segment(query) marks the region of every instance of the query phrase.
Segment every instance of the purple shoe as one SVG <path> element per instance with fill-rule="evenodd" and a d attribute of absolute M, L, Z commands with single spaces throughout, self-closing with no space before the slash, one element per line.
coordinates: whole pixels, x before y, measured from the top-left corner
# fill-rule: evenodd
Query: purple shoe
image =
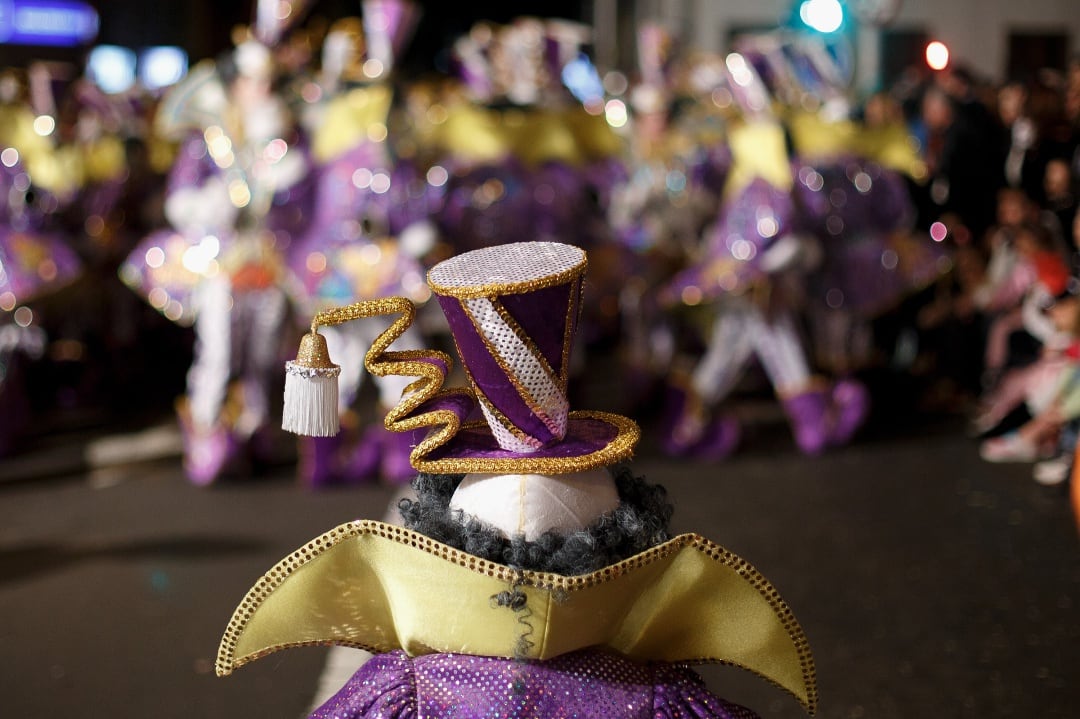
<path fill-rule="evenodd" d="M 724 414 L 713 418 L 706 427 L 700 439 L 688 449 L 688 454 L 697 458 L 712 460 L 720 460 L 725 459 L 731 455 L 739 445 L 742 435 L 740 422 L 732 416 Z"/>
<path fill-rule="evenodd" d="M 864 423 L 869 413 L 870 401 L 869 393 L 863 384 L 854 380 L 840 380 L 833 385 L 830 395 L 830 401 L 832 416 L 832 426 L 828 440 L 829 446 L 836 447 L 846 445 Z"/>
<path fill-rule="evenodd" d="M 816 455 L 824 451 L 831 437 L 831 428 L 827 416 L 828 402 L 823 390 L 810 390 L 790 397 L 783 400 L 784 409 L 789 419 L 797 446 L 806 455 Z"/>
<path fill-rule="evenodd" d="M 680 388 L 669 387 L 667 400 L 661 423 L 664 433 L 661 439 L 661 449 L 670 456 L 691 457 L 713 460 L 721 460 L 731 455 L 741 441 L 741 427 L 737 420 L 729 415 L 722 415 L 709 419 L 702 416 L 704 412 L 699 407 L 697 411 L 691 410 L 688 395 Z"/>
<path fill-rule="evenodd" d="M 184 421 L 182 425 L 184 436 L 184 453 L 183 466 L 188 479 L 198 486 L 208 486 L 219 480 L 226 472 L 234 468 L 242 445 L 233 434 L 224 428 L 216 427 L 206 432 L 196 430 Z"/>
<path fill-rule="evenodd" d="M 298 478 L 301 485 L 309 489 L 318 489 L 332 484 L 338 481 L 337 468 L 338 450 L 341 444 L 340 435 L 333 437 L 301 437 L 298 446 L 298 462 L 297 466 Z"/>

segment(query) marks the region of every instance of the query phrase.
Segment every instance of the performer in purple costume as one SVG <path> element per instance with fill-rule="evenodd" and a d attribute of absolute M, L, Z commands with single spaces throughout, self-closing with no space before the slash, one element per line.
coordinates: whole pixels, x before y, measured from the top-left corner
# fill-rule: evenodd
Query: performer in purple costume
<path fill-rule="evenodd" d="M 628 255 L 614 240 L 606 215 L 613 188 L 626 177 L 621 156 L 622 142 L 603 117 L 603 92 L 598 76 L 587 100 L 572 95 L 563 73 L 571 64 L 589 78 L 596 74 L 583 50 L 592 31 L 587 27 L 567 21 L 520 18 L 506 25 L 479 24 L 454 44 L 454 56 L 463 86 L 448 90 L 429 109 L 418 133 L 446 182 L 443 204 L 433 219 L 440 237 L 456 252 L 514 241 L 566 241 L 585 247 L 597 257 L 593 288 L 601 300 L 587 308 L 586 337 L 590 340 L 613 334 L 618 322 L 618 291 L 628 271 Z"/>
<path fill-rule="evenodd" d="M 121 273 L 172 320 L 195 322 L 196 350 L 188 378 L 187 400 L 179 408 L 185 440 L 184 466 L 190 480 L 201 485 L 212 483 L 228 471 L 240 468 L 247 448 L 258 461 L 273 452 L 272 431 L 266 423 L 279 386 L 273 372 L 286 331 L 289 305 L 284 289 L 284 263 L 280 253 L 298 236 L 304 219 L 309 162 L 300 137 L 283 102 L 271 92 L 273 69 L 270 50 L 256 40 L 242 40 L 227 63 L 199 67 L 165 99 L 159 121 L 175 134 L 185 133 L 168 180 L 164 213 L 174 229 L 153 234 L 135 249 Z M 227 402 L 233 379 L 240 385 L 234 401 Z M 179 277 L 175 296 L 167 280 Z"/>
<path fill-rule="evenodd" d="M 758 716 L 711 693 L 687 663 L 716 661 L 742 666 L 788 689 L 813 714 L 817 700 L 813 664 L 806 637 L 772 584 L 745 561 L 697 534 L 668 535 L 671 508 L 663 489 L 635 476 L 624 465 L 639 437 L 638 427 L 624 416 L 568 409 L 569 357 L 581 310 L 586 259 L 581 249 L 557 243 L 519 243 L 473 251 L 435 265 L 427 278 L 446 317 L 471 387 L 443 389 L 451 359 L 437 351 L 392 352 L 387 348 L 413 322 L 415 309 L 403 298 L 385 298 L 317 314 L 296 361 L 287 364 L 285 428 L 300 432 L 334 431 L 333 380 L 337 372 L 316 329 L 375 315 L 400 315 L 367 355 L 370 372 L 418 377 L 386 419 L 393 430 L 431 429 L 413 453 L 416 498 L 400 503 L 405 528 L 365 520 L 344 524 L 307 544 L 268 572 L 241 602 L 224 635 L 216 664 L 220 676 L 280 648 L 323 643 L 361 647 L 379 653 L 312 716 L 318 719 L 398 718 L 679 717 L 742 719 Z M 485 421 L 463 422 L 478 404 Z"/>
<path fill-rule="evenodd" d="M 67 175 L 78 175 L 77 168 L 66 165 L 53 140 L 35 131 L 35 122 L 55 122 L 56 109 L 47 75 L 39 77 L 37 96 L 26 97 L 20 78 L 10 71 L 0 72 L 0 407 L 0 457 L 14 450 L 20 433 L 25 430 L 30 418 L 30 405 L 23 379 L 25 364 L 42 357 L 48 339 L 33 302 L 76 280 L 83 273 L 83 266 L 76 254 L 55 230 L 57 214 L 71 198 L 77 181 Z M 65 191 L 63 196 L 54 195 L 53 189 Z"/>
<path fill-rule="evenodd" d="M 373 33 L 364 39 L 359 19 L 349 18 L 333 27 L 325 42 L 320 81 L 326 101 L 312 120 L 311 133 L 314 159 L 315 209 L 307 229 L 290 248 L 287 261 L 301 304 L 309 315 L 330 306 L 388 295 L 407 296 L 421 303 L 429 297 L 420 263 L 406 247 L 388 235 L 425 216 L 408 213 L 408 168 L 397 169 L 387 129 L 392 93 L 389 81 L 393 58 L 400 54 L 410 34 L 415 11 L 411 2 L 366 2 L 364 27 Z M 363 377 L 363 353 L 388 324 L 381 318 L 369 318 L 326 330 L 326 337 L 332 353 L 343 360 L 338 407 L 352 430 L 349 437 L 301 438 L 298 474 L 302 483 L 313 488 L 336 482 L 363 482 L 381 478 L 392 483 L 407 483 L 413 474 L 407 458 L 415 439 L 409 434 L 390 434 L 378 421 L 363 428 L 353 408 Z M 396 402 L 408 381 L 395 377 L 374 377 L 380 396 L 381 415 Z M 397 343 L 399 350 L 421 347 L 419 332 L 410 330 Z M 377 61 L 378 73 L 362 71 L 365 62 Z M 370 54 L 383 47 L 379 57 Z"/>
<path fill-rule="evenodd" d="M 702 307 L 711 317 L 705 352 L 685 378 L 677 377 L 665 423 L 664 447 L 670 454 L 721 457 L 735 449 L 738 425 L 734 417 L 717 412 L 718 405 L 733 389 L 751 360 L 758 359 L 786 412 L 799 450 L 811 455 L 848 443 L 866 418 L 870 396 L 860 382 L 844 378 L 832 381 L 815 375 L 797 320 L 806 282 L 822 259 L 822 244 L 807 228 L 800 195 L 793 196 L 793 176 L 783 127 L 771 113 L 772 100 L 794 97 L 802 104 L 821 103 L 820 114 L 842 111 L 844 98 L 831 92 L 817 93 L 801 84 L 782 39 L 765 36 L 747 44 L 745 53 L 729 55 L 724 64 L 725 82 L 718 84 L 713 98 L 739 108 L 742 119 L 731 122 L 726 140 L 733 159 L 716 225 L 692 266 L 675 277 L 664 293 L 672 306 Z M 814 43 L 792 46 L 793 57 L 805 52 L 814 55 Z M 842 222 L 843 211 L 838 211 L 831 224 Z M 842 202 L 839 193 L 822 200 Z"/>
<path fill-rule="evenodd" d="M 696 363 L 688 380 L 675 388 L 664 447 L 671 454 L 690 454 L 720 458 L 735 448 L 739 429 L 734 417 L 713 412 L 731 392 L 752 359 L 759 360 L 786 411 L 799 449 L 810 455 L 847 442 L 865 417 L 867 398 L 863 387 L 842 381 L 831 386 L 813 375 L 796 323 L 790 273 L 798 274 L 797 268 L 810 251 L 805 238 L 796 234 L 796 217 L 790 194 L 758 177 L 731 202 L 709 238 L 705 257 L 695 266 L 676 276 L 666 291 L 668 298 L 694 304 L 707 303 L 713 319 L 705 353 Z"/>

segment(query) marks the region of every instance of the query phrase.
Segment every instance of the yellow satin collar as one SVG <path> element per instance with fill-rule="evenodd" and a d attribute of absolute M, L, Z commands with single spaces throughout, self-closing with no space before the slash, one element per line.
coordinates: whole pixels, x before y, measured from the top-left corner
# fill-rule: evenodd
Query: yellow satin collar
<path fill-rule="evenodd" d="M 312 154 L 318 162 L 325 162 L 349 150 L 366 141 L 382 142 L 387 137 L 387 120 L 391 104 L 392 96 L 390 88 L 381 84 L 351 89 L 331 99 L 325 109 L 325 114 L 312 142 Z"/>
<path fill-rule="evenodd" d="M 220 677 L 249 662 L 283 648 L 307 645 L 340 644 L 381 652 L 400 648 L 413 655 L 440 652 L 543 660 L 585 647 L 602 646 L 638 660 L 728 664 L 742 667 L 788 690 L 813 714 L 817 698 L 813 659 L 802 628 L 776 590 L 758 571 L 736 555 L 698 535 L 684 534 L 631 558 L 586 575 L 570 576 L 516 570 L 467 554 L 409 530 L 366 519 L 342 525 L 304 545 L 265 574 L 247 594 L 231 619 L 219 648 L 216 670 Z M 496 596 L 515 591 L 525 602 L 515 608 L 499 605 Z"/>
<path fill-rule="evenodd" d="M 777 122 L 764 120 L 740 123 L 731 128 L 729 135 L 729 144 L 732 157 L 732 165 L 724 190 L 725 200 L 734 197 L 755 179 L 759 178 L 784 191 L 791 190 L 793 179 L 783 129 Z"/>
<path fill-rule="evenodd" d="M 441 122 L 426 128 L 425 136 L 443 151 L 463 161 L 477 163 L 495 162 L 512 156 L 529 165 L 555 161 L 578 165 L 597 159 L 616 155 L 622 151 L 622 141 L 607 124 L 603 117 L 590 115 L 580 108 L 561 110 L 535 109 L 517 109 L 497 110 L 464 103 L 448 108 Z"/>
<path fill-rule="evenodd" d="M 890 125 L 878 128 L 868 128 L 848 120 L 828 121 L 813 113 L 798 113 L 792 115 L 788 120 L 794 146 L 799 156 L 807 159 L 832 158 L 842 154 L 854 155 L 875 161 L 885 167 L 904 173 L 916 180 L 925 180 L 926 166 L 919 154 L 917 143 L 902 125 Z"/>
<path fill-rule="evenodd" d="M 72 145 L 56 146 L 52 137 L 39 136 L 33 129 L 34 115 L 27 107 L 8 105 L 0 110 L 0 148 L 11 146 L 18 151 L 24 168 L 30 174 L 31 180 L 35 185 L 65 199 L 75 193 L 82 183 L 84 175 L 83 161 L 78 150 Z"/>
<path fill-rule="evenodd" d="M 126 165 L 126 153 L 122 141 L 116 136 L 107 135 L 97 139 L 83 146 L 83 161 L 87 181 L 104 181 L 120 179 L 124 173 Z"/>

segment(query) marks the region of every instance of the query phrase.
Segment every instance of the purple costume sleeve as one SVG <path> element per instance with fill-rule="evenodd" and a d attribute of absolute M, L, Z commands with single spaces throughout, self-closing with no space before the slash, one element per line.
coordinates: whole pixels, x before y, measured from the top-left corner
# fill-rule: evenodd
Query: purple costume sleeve
<path fill-rule="evenodd" d="M 695 673 L 683 666 L 667 664 L 640 664 L 617 655 L 596 650 L 583 650 L 542 662 L 450 654 L 433 654 L 410 658 L 400 651 L 376 656 L 363 666 L 335 696 L 317 710 L 310 719 L 411 719 L 418 716 L 427 718 L 484 719 L 497 716 L 503 719 L 530 719 L 575 716 L 587 719 L 759 719 L 757 714 L 712 695 Z"/>
<path fill-rule="evenodd" d="M 171 194 L 176 191 L 183 188 L 201 185 L 209 177 L 218 172 L 207 150 L 205 141 L 200 134 L 191 134 L 182 143 L 176 155 L 174 163 L 169 173 L 167 184 L 167 194 Z"/>

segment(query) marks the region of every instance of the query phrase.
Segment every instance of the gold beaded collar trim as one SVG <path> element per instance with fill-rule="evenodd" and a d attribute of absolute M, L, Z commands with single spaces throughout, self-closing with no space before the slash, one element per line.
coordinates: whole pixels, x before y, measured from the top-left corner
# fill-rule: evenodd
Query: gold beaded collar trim
<path fill-rule="evenodd" d="M 515 570 L 465 553 L 403 528 L 363 519 L 340 526 L 306 544 L 272 568 L 251 589 L 236 610 L 221 641 L 215 669 L 220 676 L 279 649 L 308 645 L 342 644 L 382 652 L 400 648 L 413 655 L 446 652 L 543 660 L 589 646 L 603 646 L 637 660 L 689 663 L 722 663 L 744 668 L 792 693 L 812 715 L 817 703 L 816 674 L 808 642 L 793 613 L 768 580 L 742 558 L 699 535 L 685 534 L 625 560 L 586 575 L 574 576 Z M 510 589 L 522 600 L 509 608 L 495 600 Z M 525 626 L 530 641 L 523 642 L 521 604 L 529 610 Z M 456 621 L 444 621 L 451 608 Z"/>

